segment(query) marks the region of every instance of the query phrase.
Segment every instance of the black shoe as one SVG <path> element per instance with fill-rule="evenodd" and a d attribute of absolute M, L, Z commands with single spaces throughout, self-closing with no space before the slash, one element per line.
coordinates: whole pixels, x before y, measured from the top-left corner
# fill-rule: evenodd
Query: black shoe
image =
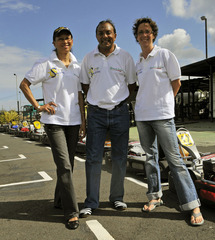
<path fill-rule="evenodd" d="M 78 228 L 79 226 L 79 220 L 69 221 L 69 219 L 66 223 L 66 227 L 71 230 L 74 230 Z"/>

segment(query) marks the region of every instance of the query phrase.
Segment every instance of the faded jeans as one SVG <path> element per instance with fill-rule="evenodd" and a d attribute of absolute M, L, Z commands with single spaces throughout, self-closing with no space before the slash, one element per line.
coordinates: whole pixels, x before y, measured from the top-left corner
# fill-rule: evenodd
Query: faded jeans
<path fill-rule="evenodd" d="M 160 175 L 160 171 L 158 161 L 158 154 L 157 139 L 161 146 L 165 155 L 167 161 L 172 175 L 180 205 L 180 209 L 184 211 L 193 209 L 200 206 L 200 202 L 198 198 L 194 184 L 180 154 L 177 139 L 175 126 L 174 119 L 170 119 L 166 120 L 146 121 L 137 121 L 137 126 L 141 145 L 146 154 L 147 159 L 145 164 L 145 168 L 147 177 L 148 185 L 148 189 L 147 196 L 149 200 L 160 198 L 162 197 L 162 193 Z"/>

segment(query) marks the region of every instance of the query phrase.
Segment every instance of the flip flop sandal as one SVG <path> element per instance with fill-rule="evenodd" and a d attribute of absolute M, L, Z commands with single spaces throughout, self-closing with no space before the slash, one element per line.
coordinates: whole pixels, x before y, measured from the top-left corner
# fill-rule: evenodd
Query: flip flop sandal
<path fill-rule="evenodd" d="M 143 209 L 145 208 L 143 206 L 142 210 L 144 212 L 149 212 L 153 211 L 156 207 L 163 205 L 163 201 L 161 199 L 160 201 L 154 202 L 149 202 L 147 205 L 148 207 L 153 206 L 150 210 Z"/>
<path fill-rule="evenodd" d="M 204 221 L 204 219 L 202 219 L 202 221 L 198 223 L 190 221 L 191 225 L 195 226 L 199 226 L 203 225 Z M 191 217 L 193 216 L 194 217 L 194 221 L 197 217 L 202 216 L 201 212 L 197 213 L 192 212 Z"/>

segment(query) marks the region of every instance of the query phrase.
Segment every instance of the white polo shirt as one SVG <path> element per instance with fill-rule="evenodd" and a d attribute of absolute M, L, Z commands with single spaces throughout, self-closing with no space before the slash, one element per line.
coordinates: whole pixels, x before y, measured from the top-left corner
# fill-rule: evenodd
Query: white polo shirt
<path fill-rule="evenodd" d="M 129 95 L 128 84 L 132 84 L 136 82 L 136 78 L 135 65 L 133 59 L 130 54 L 122 49 L 116 45 L 115 50 L 107 57 L 98 51 L 98 46 L 96 49 L 85 56 L 81 66 L 80 82 L 84 84 L 89 84 L 89 90 L 87 96 L 87 100 L 90 104 L 98 106 L 105 109 L 111 110 L 122 101 L 126 99 Z"/>
<path fill-rule="evenodd" d="M 136 65 L 136 69 L 138 80 L 139 89 L 137 94 L 135 108 L 135 119 L 138 121 L 145 121 L 167 119 L 173 118 L 175 116 L 174 111 L 174 104 L 175 104 L 173 91 L 171 81 L 176 80 L 181 78 L 181 72 L 179 64 L 174 54 L 168 50 L 159 47 L 155 45 L 153 50 L 148 56 L 146 60 L 141 56 Z"/>
<path fill-rule="evenodd" d="M 79 80 L 80 68 L 74 55 L 70 53 L 71 60 L 71 64 L 67 68 L 57 57 L 56 53 L 54 51 L 48 59 L 40 60 L 36 62 L 30 71 L 26 73 L 25 78 L 33 85 L 37 84 L 41 82 L 42 86 L 45 104 L 46 104 L 52 101 L 58 105 L 55 108 L 55 114 L 51 115 L 46 112 L 42 112 L 41 121 L 46 124 L 71 125 L 77 125 L 81 123 L 81 117 L 79 105 L 78 100 L 78 91 L 81 91 L 81 86 Z"/>

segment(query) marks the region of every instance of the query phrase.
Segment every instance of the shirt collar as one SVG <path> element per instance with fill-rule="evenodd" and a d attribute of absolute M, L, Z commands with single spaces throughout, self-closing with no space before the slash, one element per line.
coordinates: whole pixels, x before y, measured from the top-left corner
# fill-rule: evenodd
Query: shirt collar
<path fill-rule="evenodd" d="M 56 52 L 54 51 L 53 51 L 50 57 L 50 60 L 53 61 L 60 61 L 57 56 Z M 77 60 L 75 56 L 70 52 L 70 55 L 71 63 L 77 63 Z"/>
<path fill-rule="evenodd" d="M 149 53 L 148 57 L 154 57 L 160 49 L 160 47 L 156 45 L 154 45 L 154 47 L 150 53 Z M 138 63 L 139 63 L 143 60 L 142 51 L 139 55 Z"/>
<path fill-rule="evenodd" d="M 117 46 L 117 44 L 115 44 L 115 48 L 114 51 L 109 55 L 113 54 L 117 55 L 120 51 L 120 47 Z M 101 54 L 98 48 L 98 46 L 97 46 L 93 53 L 95 54 L 93 55 L 103 55 L 102 52 Z"/>

